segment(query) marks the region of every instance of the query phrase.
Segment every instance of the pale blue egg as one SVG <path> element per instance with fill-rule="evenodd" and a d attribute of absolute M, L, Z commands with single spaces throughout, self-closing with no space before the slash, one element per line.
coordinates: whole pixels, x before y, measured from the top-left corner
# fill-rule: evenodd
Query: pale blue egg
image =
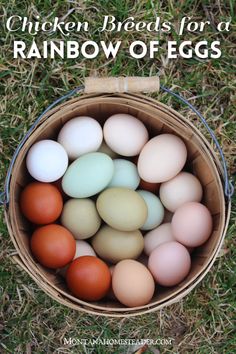
<path fill-rule="evenodd" d="M 130 161 L 123 159 L 115 159 L 114 161 L 113 159 L 114 165 L 114 173 L 112 179 L 109 184 L 108 187 L 121 187 L 128 188 L 134 190 L 137 188 L 140 182 L 140 177 L 139 177 L 136 165 Z"/>
<path fill-rule="evenodd" d="M 160 225 L 163 220 L 164 216 L 164 208 L 159 198 L 154 194 L 148 191 L 142 190 L 137 190 L 138 194 L 143 198 L 146 203 L 148 210 L 148 215 L 145 223 L 141 228 L 141 230 L 150 230 L 155 228 L 159 225 Z"/>
<path fill-rule="evenodd" d="M 77 159 L 70 165 L 62 179 L 62 187 L 65 193 L 70 196 L 74 198 L 86 198 L 94 195 L 98 193 L 107 187 L 112 178 L 114 171 L 114 164 L 112 159 L 107 155 L 103 153 L 97 152 L 93 152 L 83 155 Z"/>

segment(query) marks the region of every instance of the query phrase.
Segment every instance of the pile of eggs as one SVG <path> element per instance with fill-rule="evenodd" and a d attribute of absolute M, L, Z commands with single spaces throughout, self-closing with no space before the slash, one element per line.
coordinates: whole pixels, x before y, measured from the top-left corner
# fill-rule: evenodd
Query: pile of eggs
<path fill-rule="evenodd" d="M 61 128 L 57 140 L 41 140 L 33 144 L 29 150 L 26 159 L 27 170 L 34 180 L 23 189 L 20 198 L 20 205 L 23 215 L 32 223 L 34 231 L 30 240 L 30 246 L 33 256 L 41 265 L 55 270 L 64 277 L 69 291 L 75 296 L 84 301 L 97 301 L 103 298 L 112 298 L 129 307 L 143 306 L 149 303 L 157 286 L 172 287 L 184 280 L 191 270 L 191 251 L 206 242 L 212 231 L 212 218 L 208 209 L 201 203 L 203 191 L 199 180 L 192 174 L 183 170 L 187 159 L 187 150 L 183 141 L 175 134 L 161 134 L 149 139 L 148 131 L 143 123 L 131 115 L 120 113 L 108 118 L 103 127 L 93 118 L 85 116 L 77 117 L 70 120 Z"/>

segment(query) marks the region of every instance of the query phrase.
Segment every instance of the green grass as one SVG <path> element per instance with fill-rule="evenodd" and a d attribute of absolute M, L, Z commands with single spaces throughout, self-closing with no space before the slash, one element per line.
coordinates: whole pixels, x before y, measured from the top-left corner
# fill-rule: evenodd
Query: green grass
<path fill-rule="evenodd" d="M 14 39 L 21 39 L 29 43 L 33 40 L 31 35 L 19 33 L 8 34 L 3 27 L 0 39 L 0 90 L 1 94 L 0 109 L 0 148 L 1 154 L 0 175 L 2 186 L 11 157 L 19 141 L 42 110 L 49 104 L 69 90 L 81 84 L 86 75 L 112 76 L 123 75 L 135 75 L 146 76 L 160 74 L 162 84 L 174 88 L 187 98 L 204 114 L 215 133 L 222 147 L 228 163 L 230 176 L 235 174 L 235 108 L 235 37 L 235 24 L 230 32 L 220 34 L 222 57 L 214 60 L 182 59 L 166 60 L 164 44 L 167 39 L 177 39 L 176 33 L 160 37 L 163 47 L 154 59 L 144 58 L 138 61 L 130 57 L 126 46 L 134 40 L 140 39 L 146 42 L 156 38 L 153 33 L 120 32 L 112 35 L 105 33 L 101 35 L 95 28 L 102 24 L 102 15 L 107 14 L 114 14 L 119 21 L 133 15 L 137 21 L 152 21 L 156 14 L 176 24 L 182 16 L 192 16 L 196 20 L 206 20 L 210 17 L 215 23 L 233 16 L 235 1 L 153 1 L 120 1 L 116 0 L 92 1 L 19 1 L 0 1 L 1 27 L 5 23 L 6 19 L 13 14 L 32 17 L 38 14 L 43 18 L 49 15 L 50 20 L 55 16 L 64 17 L 71 8 L 75 9 L 68 18 L 72 21 L 89 21 L 92 30 L 89 34 L 83 33 L 72 35 L 69 39 L 81 41 L 91 40 L 123 40 L 123 46 L 116 59 L 108 62 L 102 54 L 95 60 L 86 60 L 81 57 L 77 60 L 48 59 L 26 60 L 13 59 L 12 46 Z M 236 291 L 235 285 L 236 255 L 235 228 L 236 214 L 234 208 L 222 253 L 200 285 L 185 298 L 178 303 L 151 314 L 129 319 L 108 319 L 82 314 L 64 307 L 49 298 L 31 279 L 27 274 L 19 269 L 11 260 L 14 248 L 10 240 L 1 209 L 0 235 L 0 298 L 0 353 L 127 353 L 127 347 L 117 346 L 113 347 L 98 345 L 92 348 L 84 348 L 80 345 L 69 347 L 63 345 L 63 338 L 124 338 L 143 339 L 172 338 L 172 345 L 156 346 L 160 353 L 169 353 L 230 354 L 236 351 L 235 319 Z M 160 93 L 153 96 L 178 110 L 190 119 L 205 133 L 205 130 L 190 111 L 167 95 Z M 196 35 L 185 35 L 181 38 L 199 40 L 206 38 L 213 41 L 217 36 L 213 28 L 208 28 L 207 32 Z M 35 40 L 40 44 L 46 37 L 39 33 Z M 63 39 L 62 35 L 58 34 L 50 39 Z M 154 353 L 155 347 L 146 352 Z"/>

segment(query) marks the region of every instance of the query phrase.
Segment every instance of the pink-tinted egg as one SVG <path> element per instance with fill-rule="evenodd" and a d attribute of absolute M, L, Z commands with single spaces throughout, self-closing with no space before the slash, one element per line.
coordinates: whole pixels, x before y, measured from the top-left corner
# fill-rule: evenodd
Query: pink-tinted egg
<path fill-rule="evenodd" d="M 175 241 L 162 244 L 153 250 L 149 258 L 148 267 L 157 283 L 163 286 L 174 286 L 180 283 L 188 274 L 190 270 L 191 264 L 191 259 L 188 250 L 182 245 Z"/>
<path fill-rule="evenodd" d="M 212 230 L 212 218 L 210 213 L 208 209 L 203 204 L 195 202 L 191 202 L 183 205 L 176 210 L 172 219 L 171 226 L 173 234 L 176 240 L 184 245 L 188 247 L 197 247 L 203 244 L 210 237 Z"/>

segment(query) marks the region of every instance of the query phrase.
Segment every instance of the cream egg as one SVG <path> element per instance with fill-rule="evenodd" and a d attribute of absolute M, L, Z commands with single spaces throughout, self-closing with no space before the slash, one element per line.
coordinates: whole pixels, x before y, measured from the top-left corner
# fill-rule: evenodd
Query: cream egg
<path fill-rule="evenodd" d="M 137 261 L 127 259 L 119 262 L 115 267 L 113 271 L 112 278 L 112 286 L 114 293 L 116 297 L 120 302 L 126 306 L 131 307 L 143 306 L 149 303 L 153 296 L 155 288 L 154 280 L 150 272 L 144 265 Z"/>
<path fill-rule="evenodd" d="M 171 224 L 169 223 L 165 223 L 148 232 L 144 237 L 144 251 L 146 255 L 150 255 L 153 250 L 157 247 L 164 243 L 172 241 L 175 241 L 171 228 Z"/>
<path fill-rule="evenodd" d="M 64 147 L 68 154 L 69 158 L 73 160 L 84 154 L 89 152 L 93 152 L 97 151 L 102 143 L 103 138 L 103 134 L 102 129 L 99 123 L 94 119 L 90 117 L 86 116 L 80 116 L 82 117 L 77 117 L 70 120 L 63 126 L 59 133 L 58 138 L 58 142 Z"/>
<path fill-rule="evenodd" d="M 149 258 L 148 267 L 152 274 L 156 282 L 161 285 L 170 287 L 179 284 L 188 274 L 190 270 L 191 264 L 191 259 L 188 250 L 181 244 L 175 241 L 162 244 L 153 250 Z"/>
<path fill-rule="evenodd" d="M 189 202 L 179 207 L 174 214 L 171 224 L 172 231 L 174 236 L 177 241 L 188 247 L 197 247 L 203 244 L 210 237 L 212 230 L 213 224 L 211 215 L 207 207 L 200 203 L 194 202 Z"/>
<path fill-rule="evenodd" d="M 180 172 L 179 174 L 170 180 L 161 184 L 159 193 L 161 201 L 165 207 L 167 209 L 172 212 L 175 212 L 179 207 L 185 203 L 190 202 L 200 202 L 202 198 L 202 193 L 203 193 L 201 184 L 197 178 L 193 174 L 186 172 Z"/>
<path fill-rule="evenodd" d="M 148 139 L 148 132 L 144 124 L 139 120 L 131 115 L 123 113 L 119 113 L 111 116 L 112 117 L 108 118 L 104 125 L 104 130 L 103 128 L 105 142 L 111 149 L 120 155 L 125 156 L 134 156 L 138 154 L 141 150 Z"/>
<path fill-rule="evenodd" d="M 104 153 L 105 154 L 109 156 L 113 159 L 116 159 L 118 156 L 118 154 L 112 150 L 110 148 L 105 142 L 106 141 L 103 141 L 99 149 L 98 148 L 98 152 Z"/>
<path fill-rule="evenodd" d="M 146 143 L 141 152 L 138 161 L 138 171 L 141 178 L 146 181 L 152 183 L 161 183 L 169 180 L 175 176 L 181 171 L 185 164 L 187 157 L 187 150 L 185 145 L 183 141 L 178 137 L 172 134 L 162 134 L 153 138 Z"/>
<path fill-rule="evenodd" d="M 61 178 L 64 174 L 68 166 L 68 156 L 63 146 L 55 141 L 46 139 L 36 142 L 29 150 L 26 159 L 26 164 L 28 171 L 32 177 L 41 182 L 53 182 Z"/>

